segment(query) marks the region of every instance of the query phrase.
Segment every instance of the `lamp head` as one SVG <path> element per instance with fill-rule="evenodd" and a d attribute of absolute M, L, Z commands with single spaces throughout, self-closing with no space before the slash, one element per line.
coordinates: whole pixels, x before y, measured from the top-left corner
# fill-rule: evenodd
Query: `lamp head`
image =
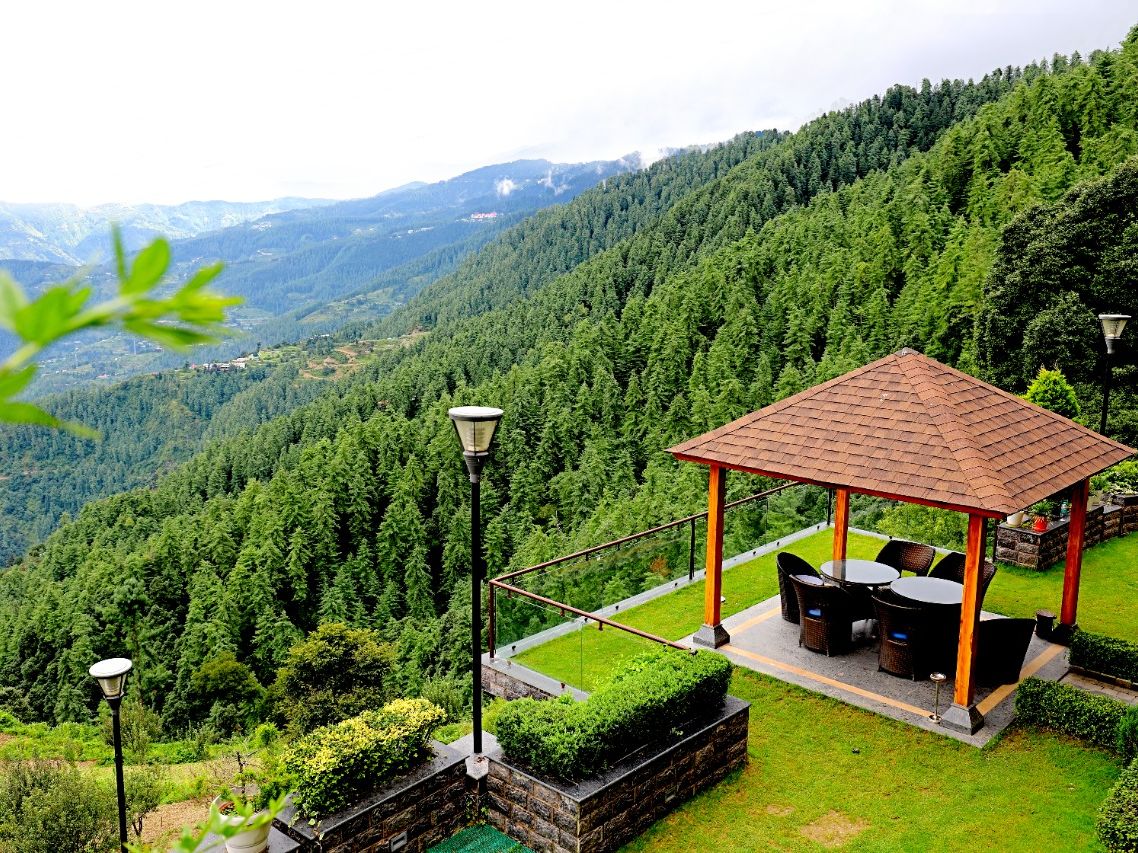
<path fill-rule="evenodd" d="M 132 668 L 132 663 L 129 659 L 121 658 L 113 658 L 100 661 L 90 668 L 89 673 L 98 683 L 105 699 L 109 701 L 121 699 L 124 695 L 127 676 Z"/>
<path fill-rule="evenodd" d="M 1107 352 L 1111 354 L 1114 352 L 1114 344 L 1120 339 L 1127 322 L 1130 318 L 1130 315 L 1120 314 L 1099 314 L 1098 318 L 1101 324 L 1106 345 Z"/>
<path fill-rule="evenodd" d="M 463 450 L 469 472 L 472 478 L 477 477 L 489 453 L 497 427 L 504 412 L 499 408 L 476 406 L 452 407 L 448 412 Z"/>

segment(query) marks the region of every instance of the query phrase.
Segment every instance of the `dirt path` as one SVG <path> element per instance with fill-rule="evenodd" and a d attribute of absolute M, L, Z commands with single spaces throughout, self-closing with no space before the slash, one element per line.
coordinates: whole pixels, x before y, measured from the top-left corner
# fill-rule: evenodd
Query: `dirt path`
<path fill-rule="evenodd" d="M 143 840 L 148 843 L 166 845 L 171 844 L 180 836 L 183 829 L 201 823 L 209 814 L 210 798 L 201 798 L 162 806 L 145 818 L 143 826 Z"/>

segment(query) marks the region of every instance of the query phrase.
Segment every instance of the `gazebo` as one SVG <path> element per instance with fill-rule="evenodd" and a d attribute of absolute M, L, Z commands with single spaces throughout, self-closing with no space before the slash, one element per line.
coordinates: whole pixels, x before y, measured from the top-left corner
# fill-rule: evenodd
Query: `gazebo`
<path fill-rule="evenodd" d="M 670 448 L 676 459 L 709 465 L 709 505 L 707 529 L 704 622 L 694 641 L 715 648 L 730 641 L 720 619 L 726 471 L 732 470 L 831 488 L 835 495 L 833 558 L 845 558 L 851 491 L 968 514 L 965 574 L 953 701 L 943 718 L 943 725 L 972 734 L 984 723 L 974 701 L 973 670 L 979 614 L 978 585 L 988 519 L 999 519 L 1066 489 L 1070 492 L 1071 514 L 1060 619 L 1062 631 L 1075 627 L 1090 477 L 1132 455 L 1135 450 L 910 349 L 904 349 Z"/>

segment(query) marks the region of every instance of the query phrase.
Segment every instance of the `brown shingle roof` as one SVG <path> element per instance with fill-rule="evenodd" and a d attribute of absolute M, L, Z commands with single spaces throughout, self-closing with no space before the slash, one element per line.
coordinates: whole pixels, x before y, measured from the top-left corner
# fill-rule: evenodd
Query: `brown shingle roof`
<path fill-rule="evenodd" d="M 676 459 L 725 466 L 784 479 L 804 481 L 1001 516 L 1020 510 L 1132 455 L 1135 450 L 912 350 L 905 349 L 670 448 Z"/>

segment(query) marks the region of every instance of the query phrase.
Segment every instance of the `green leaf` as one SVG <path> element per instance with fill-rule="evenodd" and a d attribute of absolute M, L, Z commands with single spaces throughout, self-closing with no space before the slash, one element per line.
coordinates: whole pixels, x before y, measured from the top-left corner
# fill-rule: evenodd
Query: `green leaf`
<path fill-rule="evenodd" d="M 114 249 L 117 276 L 121 283 L 127 279 L 125 259 L 125 253 L 122 241 L 120 228 L 117 223 L 112 225 L 112 238 Z"/>
<path fill-rule="evenodd" d="M 164 325 L 144 320 L 124 320 L 124 327 L 130 332 L 176 350 L 184 349 L 196 344 L 216 341 L 215 337 L 199 331 L 178 326 Z"/>
<path fill-rule="evenodd" d="M 199 290 L 208 284 L 221 273 L 224 268 L 224 263 L 218 262 L 211 265 L 198 269 L 182 287 L 180 291 L 194 291 Z"/>
<path fill-rule="evenodd" d="M 17 394 L 26 388 L 36 373 L 37 365 L 30 364 L 21 370 L 11 371 L 0 369 L 0 400 L 4 400 Z"/>
<path fill-rule="evenodd" d="M 160 282 L 170 265 L 170 250 L 168 242 L 162 238 L 157 238 L 138 254 L 127 278 L 121 278 L 120 292 L 124 295 L 134 295 L 147 292 Z"/>
<path fill-rule="evenodd" d="M 15 331 L 15 318 L 20 309 L 27 305 L 28 301 L 24 292 L 20 286 L 5 273 L 0 272 L 0 327 Z"/>
<path fill-rule="evenodd" d="M 25 341 L 45 345 L 73 329 L 72 321 L 80 312 L 90 293 L 89 287 L 74 292 L 69 285 L 59 285 L 50 288 L 43 293 L 33 302 L 24 306 L 15 315 L 14 331 Z"/>
<path fill-rule="evenodd" d="M 96 431 L 76 422 L 60 420 L 44 410 L 30 403 L 9 401 L 0 401 L 0 422 L 29 424 L 43 426 L 65 430 L 79 437 L 91 439 L 100 439 L 100 434 Z"/>

